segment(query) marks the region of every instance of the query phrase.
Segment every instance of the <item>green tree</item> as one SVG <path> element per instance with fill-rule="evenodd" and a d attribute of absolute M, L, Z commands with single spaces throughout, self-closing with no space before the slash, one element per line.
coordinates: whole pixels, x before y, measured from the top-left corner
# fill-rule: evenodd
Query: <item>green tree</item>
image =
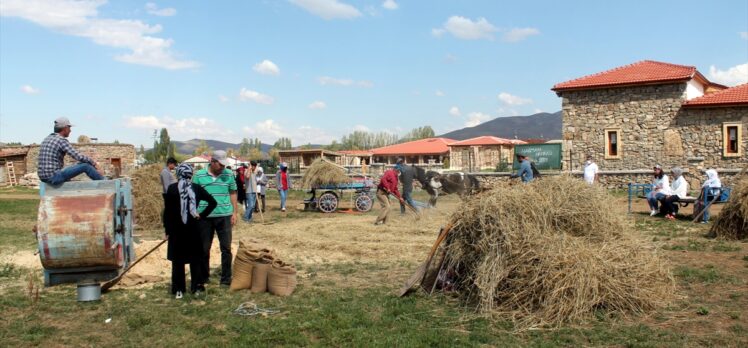
<path fill-rule="evenodd" d="M 281 136 L 272 146 L 278 150 L 287 150 L 292 149 L 292 143 L 290 138 L 282 137 Z"/>
<path fill-rule="evenodd" d="M 154 144 L 155 158 L 156 162 L 165 162 L 165 160 L 173 154 L 170 138 L 168 134 L 168 130 L 165 128 L 161 128 L 158 141 Z"/>
<path fill-rule="evenodd" d="M 280 161 L 280 155 L 277 148 L 272 147 L 274 148 L 269 149 L 268 153 L 268 157 L 276 163 Z"/>
<path fill-rule="evenodd" d="M 435 133 L 431 126 L 425 126 L 416 128 L 407 133 L 401 140 L 401 142 L 405 142 L 410 141 L 434 137 Z"/>
<path fill-rule="evenodd" d="M 259 149 L 255 148 L 251 148 L 248 156 L 250 160 L 259 160 L 263 158 L 262 153 Z"/>
<path fill-rule="evenodd" d="M 239 148 L 239 155 L 243 157 L 249 156 L 249 152 L 251 147 L 249 140 L 247 138 L 243 138 Z"/>
<path fill-rule="evenodd" d="M 211 153 L 212 149 L 207 143 L 205 140 L 201 140 L 200 143 L 194 152 L 194 155 L 199 155 Z"/>

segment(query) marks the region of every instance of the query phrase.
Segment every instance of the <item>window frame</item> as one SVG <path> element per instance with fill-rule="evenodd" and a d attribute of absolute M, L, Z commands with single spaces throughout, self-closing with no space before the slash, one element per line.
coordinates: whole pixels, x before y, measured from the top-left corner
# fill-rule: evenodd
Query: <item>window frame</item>
<path fill-rule="evenodd" d="M 620 128 L 605 128 L 604 131 L 604 159 L 621 159 L 623 154 L 623 143 L 621 135 L 622 131 Z M 616 137 L 616 154 L 612 155 L 610 152 L 611 149 L 610 134 L 615 133 Z"/>
<path fill-rule="evenodd" d="M 743 157 L 743 149 L 742 142 L 743 144 L 742 123 L 740 122 L 724 122 L 722 129 L 722 141 L 723 157 Z M 729 132 L 730 128 L 736 128 L 737 143 L 736 144 L 737 147 L 736 152 L 730 152 L 729 145 Z"/>

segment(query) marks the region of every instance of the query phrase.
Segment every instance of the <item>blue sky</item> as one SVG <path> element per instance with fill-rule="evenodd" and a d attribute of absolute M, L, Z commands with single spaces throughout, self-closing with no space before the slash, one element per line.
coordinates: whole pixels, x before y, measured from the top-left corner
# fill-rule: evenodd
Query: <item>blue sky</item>
<path fill-rule="evenodd" d="M 150 146 L 153 129 L 167 126 L 173 140 L 204 138 L 236 142 L 247 136 L 271 143 L 281 136 L 291 137 L 294 144 L 327 143 L 355 130 L 388 131 L 402 134 L 418 126 L 431 125 L 438 134 L 500 117 L 560 111 L 561 100 L 549 89 L 556 83 L 645 59 L 695 66 L 709 79 L 731 86 L 748 81 L 748 1 L 442 1 L 370 0 L 206 1 L 3 0 L 0 4 L 0 142 L 40 142 L 52 129 L 52 120 L 65 115 L 76 125 L 73 134 Z"/>

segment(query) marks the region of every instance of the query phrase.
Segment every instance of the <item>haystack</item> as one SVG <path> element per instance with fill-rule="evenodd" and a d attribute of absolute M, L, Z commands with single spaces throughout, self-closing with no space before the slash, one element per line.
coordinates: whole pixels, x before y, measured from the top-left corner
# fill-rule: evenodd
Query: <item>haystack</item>
<path fill-rule="evenodd" d="M 583 321 L 601 313 L 626 315 L 646 312 L 666 305 L 674 294 L 675 282 L 668 266 L 653 245 L 635 237 L 628 222 L 611 206 L 616 201 L 603 189 L 590 186 L 578 179 L 564 176 L 552 177 L 526 185 L 499 186 L 471 198 L 452 216 L 453 228 L 448 236 L 445 263 L 453 275 L 455 288 L 463 299 L 483 312 L 495 314 L 514 321 L 517 327 L 552 326 Z"/>
<path fill-rule="evenodd" d="M 709 233 L 709 237 L 714 237 L 731 240 L 743 240 L 748 239 L 748 166 L 742 170 L 735 183 L 731 192 L 729 199 L 712 226 Z"/>
<path fill-rule="evenodd" d="M 160 172 L 163 167 L 157 164 L 152 164 L 139 168 L 131 173 L 133 192 L 135 226 L 139 229 L 154 229 L 162 227 L 162 213 L 164 205 L 162 194 L 162 187 L 160 181 Z"/>
<path fill-rule="evenodd" d="M 302 179 L 302 188 L 315 188 L 320 186 L 344 184 L 351 182 L 344 168 L 321 157 L 313 162 L 311 166 L 307 169 Z"/>

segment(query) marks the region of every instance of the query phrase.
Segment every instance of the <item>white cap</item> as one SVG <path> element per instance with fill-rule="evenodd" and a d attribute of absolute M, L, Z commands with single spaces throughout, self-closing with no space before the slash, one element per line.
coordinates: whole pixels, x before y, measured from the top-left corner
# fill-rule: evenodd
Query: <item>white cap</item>
<path fill-rule="evenodd" d="M 54 122 L 55 129 L 56 128 L 72 127 L 73 126 L 70 122 L 68 118 L 64 117 L 59 117 Z"/>
<path fill-rule="evenodd" d="M 211 157 L 211 159 L 217 161 L 221 164 L 225 166 L 226 166 L 230 165 L 227 159 L 227 155 L 226 151 L 220 150 L 216 150 L 218 151 L 214 151 Z"/>

